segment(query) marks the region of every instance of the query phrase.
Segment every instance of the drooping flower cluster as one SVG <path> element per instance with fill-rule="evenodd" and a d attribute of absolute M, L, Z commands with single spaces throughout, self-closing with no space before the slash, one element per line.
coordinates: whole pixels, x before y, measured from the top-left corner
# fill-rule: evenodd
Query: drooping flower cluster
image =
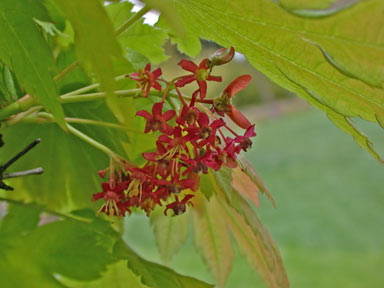
<path fill-rule="evenodd" d="M 235 49 L 231 48 L 228 53 L 225 49 L 218 50 L 211 59 L 205 59 L 198 65 L 184 59 L 178 64 L 184 69 L 194 74 L 182 76 L 168 82 L 160 78 L 161 72 L 159 68 L 152 72 L 149 63 L 142 72 L 130 74 L 130 78 L 136 80 L 142 91 L 143 96 L 148 96 L 151 88 L 158 90 L 160 85 L 158 81 L 164 82 L 167 86 L 160 102 L 154 104 L 151 113 L 144 110 L 137 112 L 137 116 L 143 117 L 146 122 L 145 133 L 152 133 L 157 131 L 156 151 L 142 154 L 146 161 L 145 165 L 139 167 L 124 160 L 118 161 L 112 159 L 109 169 L 109 181 L 102 183 L 102 191 L 93 195 L 94 200 L 103 199 L 104 203 L 99 211 L 111 215 L 123 216 L 127 212 L 131 213 L 131 209 L 135 207 L 144 210 L 148 216 L 157 205 L 161 206 L 165 205 L 164 214 L 168 214 L 170 210 L 176 215 L 184 213 L 188 205 L 193 205 L 192 199 L 199 189 L 200 185 L 200 175 L 208 173 L 209 169 L 217 171 L 224 167 L 237 167 L 236 157 L 241 151 L 245 151 L 252 146 L 251 137 L 255 136 L 254 127 L 231 103 L 231 98 L 240 90 L 246 87 L 251 80 L 251 76 L 247 75 L 239 76 L 226 87 L 221 96 L 213 100 L 205 99 L 207 90 L 207 81 L 222 81 L 221 77 L 211 75 L 212 67 L 228 63 L 233 57 Z M 181 101 L 181 107 L 179 111 L 172 110 L 164 111 L 164 102 L 169 96 L 170 89 L 175 89 Z M 178 88 L 196 81 L 199 88 L 193 93 L 191 98 L 183 97 Z M 237 125 L 245 130 L 244 135 L 239 135 L 229 127 L 222 117 L 227 114 Z M 198 101 L 212 106 L 208 109 L 202 105 L 197 105 Z M 99 173 L 101 177 L 105 177 L 107 169 Z"/>

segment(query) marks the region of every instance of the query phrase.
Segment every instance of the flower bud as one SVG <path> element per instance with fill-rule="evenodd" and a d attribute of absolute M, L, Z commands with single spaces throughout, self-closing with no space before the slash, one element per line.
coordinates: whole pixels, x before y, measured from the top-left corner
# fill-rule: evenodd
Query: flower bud
<path fill-rule="evenodd" d="M 98 175 L 102 178 L 104 178 L 106 174 L 107 170 L 106 172 L 107 169 L 102 170 L 98 171 Z"/>
<path fill-rule="evenodd" d="M 209 64 L 210 67 L 221 65 L 225 64 L 229 62 L 233 59 L 235 52 L 234 48 L 232 46 L 229 50 L 229 52 L 227 48 L 222 48 L 218 50 L 211 56 Z"/>

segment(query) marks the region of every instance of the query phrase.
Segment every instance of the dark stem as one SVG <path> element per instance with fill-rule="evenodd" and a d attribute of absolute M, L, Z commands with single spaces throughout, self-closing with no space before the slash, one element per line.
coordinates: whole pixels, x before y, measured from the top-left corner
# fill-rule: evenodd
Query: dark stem
<path fill-rule="evenodd" d="M 23 156 L 29 151 L 33 148 L 39 143 L 40 143 L 40 139 L 36 139 L 30 144 L 15 156 L 9 160 L 9 161 L 4 164 L 0 166 L 0 173 L 4 172 L 7 168 L 11 166 L 12 164 Z"/>
<path fill-rule="evenodd" d="M 6 179 L 25 176 L 32 175 L 36 175 L 41 174 L 45 171 L 40 167 L 38 168 L 32 169 L 24 171 L 15 172 L 6 174 L 3 175 L 2 179 Z"/>

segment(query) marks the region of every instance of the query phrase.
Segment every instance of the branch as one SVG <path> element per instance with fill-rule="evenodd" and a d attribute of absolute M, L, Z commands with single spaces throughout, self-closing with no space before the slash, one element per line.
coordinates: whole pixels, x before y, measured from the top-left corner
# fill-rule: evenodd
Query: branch
<path fill-rule="evenodd" d="M 37 168 L 23 171 L 8 173 L 3 175 L 2 179 L 6 179 L 25 176 L 32 175 L 36 175 L 41 174 L 45 171 L 41 167 Z"/>
<path fill-rule="evenodd" d="M 0 166 L 0 173 L 4 172 L 7 168 L 11 166 L 12 164 L 23 156 L 33 148 L 39 143 L 40 143 L 40 139 L 37 139 L 35 140 L 20 152 L 12 158 L 7 162 L 4 164 Z"/>

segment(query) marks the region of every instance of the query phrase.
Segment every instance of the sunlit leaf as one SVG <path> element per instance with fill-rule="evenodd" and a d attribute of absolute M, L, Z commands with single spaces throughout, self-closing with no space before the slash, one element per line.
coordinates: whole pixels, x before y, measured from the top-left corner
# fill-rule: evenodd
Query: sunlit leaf
<path fill-rule="evenodd" d="M 22 205 L 24 206 L 18 205 L 11 205 L 13 204 L 7 206 L 7 214 L 3 219 L 1 223 L 0 233 L 6 237 L 13 236 L 18 236 L 31 231 L 31 230 L 35 229 L 40 219 L 41 207 L 34 204 Z"/>
<path fill-rule="evenodd" d="M 175 3 L 188 28 L 199 31 L 199 35 L 205 39 L 212 40 L 225 47 L 234 46 L 236 50 L 245 55 L 252 65 L 277 83 L 308 100 L 309 96 L 299 88 L 304 87 L 312 92 L 322 104 L 330 107 L 334 112 L 346 117 L 360 117 L 366 120 L 376 122 L 384 122 L 384 77 L 383 38 L 376 35 L 381 35 L 384 24 L 383 10 L 384 2 L 380 0 L 363 1 L 328 17 L 311 19 L 294 16 L 269 0 L 259 0 L 255 1 L 245 0 L 237 1 L 221 0 L 203 1 L 180 0 Z"/>
<path fill-rule="evenodd" d="M 186 241 L 188 237 L 190 230 L 191 215 L 189 210 L 185 213 L 176 217 L 166 217 L 163 212 L 164 209 L 158 209 L 151 213 L 150 221 L 153 228 L 157 246 L 162 260 L 166 263 L 170 261 L 174 255 L 178 252 L 181 247 Z"/>
<path fill-rule="evenodd" d="M 128 268 L 136 274 L 141 276 L 141 280 L 143 284 L 147 285 L 148 287 L 159 288 L 167 287 L 172 288 L 206 288 L 214 286 L 191 277 L 185 276 L 178 274 L 169 268 L 160 265 L 152 262 L 147 261 L 140 257 L 135 253 L 121 241 L 118 241 L 114 248 L 114 253 L 119 259 L 123 259 L 128 260 Z"/>
<path fill-rule="evenodd" d="M 167 59 L 167 57 L 164 53 L 163 46 L 168 36 L 163 30 L 143 23 L 143 20 L 140 20 L 119 35 L 118 39 L 125 53 L 127 48 L 137 52 L 148 58 L 151 63 L 159 63 Z M 127 2 L 123 2 L 121 3 L 112 4 L 105 7 L 108 13 L 113 22 L 115 30 L 134 14 L 131 10 L 133 5 Z"/>
<path fill-rule="evenodd" d="M 183 53 L 191 57 L 197 57 L 201 51 L 202 47 L 200 39 L 197 33 L 189 29 L 185 29 L 178 24 L 183 30 L 183 32 L 178 31 L 173 25 L 169 23 L 168 19 L 162 14 L 159 19 L 159 20 L 156 24 L 156 26 L 166 30 L 170 37 L 172 43 L 177 45 L 178 50 Z M 177 10 L 172 10 L 175 11 Z"/>
<path fill-rule="evenodd" d="M 19 199 L 30 199 L 46 205 L 52 209 L 61 209 L 70 210 L 89 207 L 92 205 L 95 209 L 100 203 L 91 202 L 92 194 L 100 191 L 100 178 L 96 172 L 108 166 L 109 160 L 106 155 L 83 141 L 72 135 L 67 134 L 54 123 L 46 124 L 21 124 L 8 128 L 3 132 L 6 145 L 0 151 L 0 159 L 8 159 L 17 153 L 36 138 L 40 138 L 42 142 L 11 167 L 9 171 L 19 171 L 43 166 L 44 173 L 40 175 L 8 180 L 15 189 L 8 196 Z M 121 131 L 112 128 L 89 125 L 72 124 L 77 128 L 94 139 L 102 143 L 119 154 L 124 155 L 124 151 L 121 144 L 126 139 Z M 116 123 L 116 119 L 102 101 L 91 103 L 84 103 L 66 104 L 66 115 L 73 117 L 86 118 Z M 23 135 L 22 142 L 19 135 Z"/>
<path fill-rule="evenodd" d="M 15 86 L 14 78 L 11 71 L 10 70 L 7 65 L 0 65 L 1 66 L 2 66 L 0 77 L 0 89 L 3 94 L 5 97 L 8 103 L 12 101 L 16 101 L 18 97 L 17 94 Z"/>
<path fill-rule="evenodd" d="M 53 0 L 70 21 L 75 33 L 75 46 L 78 58 L 87 71 L 93 72 L 101 83 L 101 88 L 108 93 L 107 102 L 111 106 L 118 117 L 122 117 L 120 110 L 113 92 L 116 88 L 114 67 L 113 60 L 122 58 L 121 50 L 115 36 L 115 32 L 112 24 L 102 4 L 97 0 L 84 0 L 80 1 L 74 0 Z"/>
<path fill-rule="evenodd" d="M 79 281 L 75 281 L 69 278 L 61 279 L 61 282 L 69 287 L 76 288 L 103 288 L 107 287 L 110 288 L 124 288 L 128 287 L 143 288 L 149 288 L 140 282 L 140 278 L 127 268 L 126 261 L 118 261 L 118 262 L 108 266 L 107 271 L 99 279 L 87 282 Z"/>
<path fill-rule="evenodd" d="M 2 287 L 63 287 L 56 275 L 61 275 L 80 280 L 90 280 L 98 278 L 108 265 L 115 261 L 109 251 L 113 243 L 109 239 L 117 236 L 107 223 L 96 219 L 95 225 L 91 220 L 87 223 L 71 220 L 62 220 L 37 227 L 37 221 L 41 212 L 40 207 L 20 204 L 19 208 L 13 205 L 1 224 L 0 236 L 2 244 L 0 248 L 0 274 L 2 281 Z"/>
<path fill-rule="evenodd" d="M 200 175 L 200 192 L 204 194 L 205 197 L 209 200 L 211 196 L 215 193 L 215 188 L 214 184 L 215 178 L 214 173 L 213 175 L 211 171 L 208 171 L 208 174 L 204 174 Z"/>
<path fill-rule="evenodd" d="M 47 14 L 41 2 L 37 1 L 29 1 L 25 0 L 21 1 L 4 0 L 0 2 L 0 59 L 9 67 L 14 71 L 18 81 L 28 94 L 34 97 L 49 111 L 53 114 L 62 128 L 66 129 L 64 118 L 64 114 L 58 99 L 58 95 L 55 84 L 53 80 L 53 75 L 57 72 L 51 51 L 33 19 L 35 17 L 39 19 L 47 19 Z"/>

